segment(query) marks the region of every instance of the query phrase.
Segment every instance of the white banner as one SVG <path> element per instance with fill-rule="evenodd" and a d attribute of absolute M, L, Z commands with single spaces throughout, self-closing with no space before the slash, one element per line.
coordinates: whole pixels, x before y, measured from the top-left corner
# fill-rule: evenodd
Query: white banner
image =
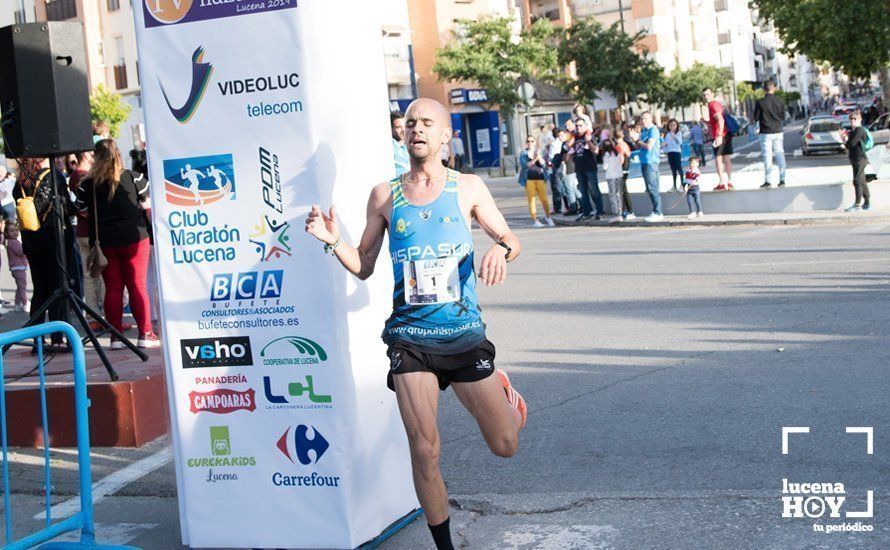
<path fill-rule="evenodd" d="M 355 547 L 379 534 L 386 526 L 418 506 L 413 490 L 407 445 L 393 395 L 385 388 L 386 356 L 379 335 L 390 306 L 391 278 L 384 253 L 373 281 L 361 282 L 348 275 L 302 228 L 311 204 L 337 204 L 344 240 L 356 244 L 363 226 L 370 187 L 392 176 L 393 168 L 380 29 L 372 3 L 326 0 L 144 0 L 136 22 L 153 206 L 154 230 L 162 299 L 162 315 L 183 541 L 193 547 Z"/>

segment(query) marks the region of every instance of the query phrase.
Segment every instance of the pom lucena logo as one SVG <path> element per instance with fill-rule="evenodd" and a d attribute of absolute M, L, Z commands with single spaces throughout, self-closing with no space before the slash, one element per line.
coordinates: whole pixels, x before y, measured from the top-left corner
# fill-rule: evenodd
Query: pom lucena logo
<path fill-rule="evenodd" d="M 144 0 L 148 13 L 158 22 L 164 24 L 172 24 L 181 21 L 189 12 L 193 4 L 193 0 Z"/>

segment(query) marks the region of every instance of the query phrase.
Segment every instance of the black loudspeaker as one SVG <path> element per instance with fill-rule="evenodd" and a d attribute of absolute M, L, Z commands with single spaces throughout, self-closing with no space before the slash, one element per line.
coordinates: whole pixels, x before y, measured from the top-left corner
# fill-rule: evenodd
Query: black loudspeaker
<path fill-rule="evenodd" d="M 0 28 L 0 123 L 7 157 L 40 157 L 93 149 L 86 57 L 82 24 L 78 22 L 40 22 Z"/>

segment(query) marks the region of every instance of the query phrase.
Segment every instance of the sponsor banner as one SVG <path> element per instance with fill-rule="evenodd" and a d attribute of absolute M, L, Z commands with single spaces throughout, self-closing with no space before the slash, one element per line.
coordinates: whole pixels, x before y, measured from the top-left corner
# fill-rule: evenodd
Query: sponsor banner
<path fill-rule="evenodd" d="M 387 359 L 379 335 L 391 303 L 387 277 L 364 282 L 348 276 L 301 227 L 313 204 L 337 204 L 344 239 L 355 244 L 363 231 L 368 194 L 373 186 L 393 173 L 379 17 L 373 4 L 333 0 L 308 3 L 294 0 L 138 0 L 143 6 L 135 11 L 146 128 L 169 401 L 172 420 L 183 543 L 191 547 L 279 548 L 284 547 L 357 547 L 418 506 L 411 482 L 409 455 L 394 396 L 385 386 Z M 378 273 L 387 270 L 388 258 L 382 253 Z"/>

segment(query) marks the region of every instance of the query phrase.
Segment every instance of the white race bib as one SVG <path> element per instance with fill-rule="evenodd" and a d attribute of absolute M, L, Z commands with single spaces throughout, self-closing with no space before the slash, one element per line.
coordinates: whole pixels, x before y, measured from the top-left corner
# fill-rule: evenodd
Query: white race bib
<path fill-rule="evenodd" d="M 409 261 L 403 263 L 405 297 L 407 305 L 415 305 L 435 304 L 459 301 L 461 297 L 461 291 L 457 256 L 449 256 L 442 259 Z"/>

